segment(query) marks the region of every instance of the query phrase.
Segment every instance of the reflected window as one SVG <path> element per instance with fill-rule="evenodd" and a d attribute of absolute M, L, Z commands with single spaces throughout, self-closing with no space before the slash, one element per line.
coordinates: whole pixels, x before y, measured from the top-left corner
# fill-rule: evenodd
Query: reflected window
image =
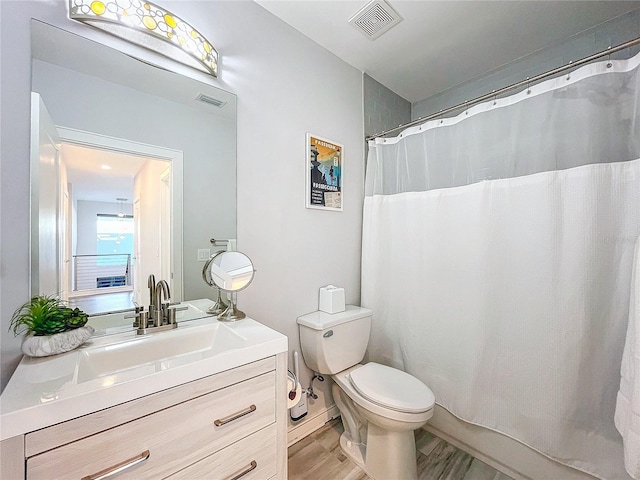
<path fill-rule="evenodd" d="M 101 266 L 108 265 L 126 265 L 128 260 L 128 256 L 133 255 L 134 248 L 133 229 L 133 216 L 129 215 L 101 214 L 97 214 L 97 265 Z"/>

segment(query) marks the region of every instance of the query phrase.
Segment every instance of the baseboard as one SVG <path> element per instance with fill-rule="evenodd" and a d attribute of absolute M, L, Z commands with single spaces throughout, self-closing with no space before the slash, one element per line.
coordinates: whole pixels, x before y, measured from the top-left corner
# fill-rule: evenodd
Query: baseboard
<path fill-rule="evenodd" d="M 306 419 L 293 426 L 289 427 L 287 437 L 288 443 L 288 447 L 300 440 L 309 435 L 323 426 L 329 421 L 339 416 L 340 415 L 337 406 L 333 405 L 318 412 L 312 417 Z"/>

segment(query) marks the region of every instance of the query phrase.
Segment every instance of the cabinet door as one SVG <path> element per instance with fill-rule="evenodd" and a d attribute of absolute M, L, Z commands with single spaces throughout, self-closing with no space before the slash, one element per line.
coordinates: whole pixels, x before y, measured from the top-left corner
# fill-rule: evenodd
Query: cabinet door
<path fill-rule="evenodd" d="M 275 425 L 271 425 L 237 442 L 214 454 L 209 456 L 171 476 L 169 480 L 192 480 L 196 479 L 219 480 L 262 480 L 270 478 L 276 474 L 276 436 L 277 430 Z"/>
<path fill-rule="evenodd" d="M 165 477 L 233 443 L 262 428 L 275 422 L 275 372 L 270 372 L 259 376 L 174 406 L 104 432 L 27 459 L 27 477 L 31 480 L 42 480 L 70 478 L 91 478 L 119 468 L 118 479 L 156 479 Z"/>

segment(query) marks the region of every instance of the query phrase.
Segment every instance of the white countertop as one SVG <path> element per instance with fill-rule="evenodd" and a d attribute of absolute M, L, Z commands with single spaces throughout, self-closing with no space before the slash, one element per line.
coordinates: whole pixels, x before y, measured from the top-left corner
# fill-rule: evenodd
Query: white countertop
<path fill-rule="evenodd" d="M 100 410 L 286 351 L 288 347 L 287 337 L 249 318 L 229 323 L 220 322 L 211 317 L 180 323 L 176 330 L 139 336 L 134 331 L 92 338 L 76 350 L 50 357 L 36 358 L 24 356 L 0 397 L 0 441 Z M 116 371 L 89 369 L 85 366 L 90 361 L 101 366 L 120 362 L 109 362 L 119 349 L 137 355 L 141 352 L 152 352 L 156 358 L 149 359 L 140 354 L 141 364 L 113 366 Z M 200 338 L 193 351 L 185 351 L 184 344 Z M 214 349 L 204 345 L 209 337 L 217 343 Z M 156 353 L 167 350 L 167 356 Z M 143 350 L 137 351 L 136 347 L 140 345 Z"/>

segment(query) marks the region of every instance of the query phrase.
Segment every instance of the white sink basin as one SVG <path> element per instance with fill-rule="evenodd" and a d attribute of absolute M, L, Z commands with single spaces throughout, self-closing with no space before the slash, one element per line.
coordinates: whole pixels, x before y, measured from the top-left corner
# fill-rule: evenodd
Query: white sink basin
<path fill-rule="evenodd" d="M 287 351 L 287 337 L 249 318 L 230 323 L 219 322 L 215 317 L 206 317 L 180 323 L 177 329 L 139 336 L 131 329 L 123 333 L 93 337 L 76 350 L 50 357 L 36 358 L 24 356 L 1 396 L 0 440 L 84 415 L 208 376 Z M 196 303 L 193 307 L 203 311 L 211 304 L 211 300 L 203 300 L 201 306 Z"/>
<path fill-rule="evenodd" d="M 81 350 L 79 355 L 76 383 L 83 383 L 107 375 L 118 374 L 131 369 L 147 369 L 149 373 L 163 370 L 195 361 L 207 357 L 214 356 L 228 350 L 240 348 L 246 345 L 247 341 L 224 324 L 217 322 L 213 324 L 196 327 L 180 326 L 176 331 L 153 333 L 130 340 Z"/>

